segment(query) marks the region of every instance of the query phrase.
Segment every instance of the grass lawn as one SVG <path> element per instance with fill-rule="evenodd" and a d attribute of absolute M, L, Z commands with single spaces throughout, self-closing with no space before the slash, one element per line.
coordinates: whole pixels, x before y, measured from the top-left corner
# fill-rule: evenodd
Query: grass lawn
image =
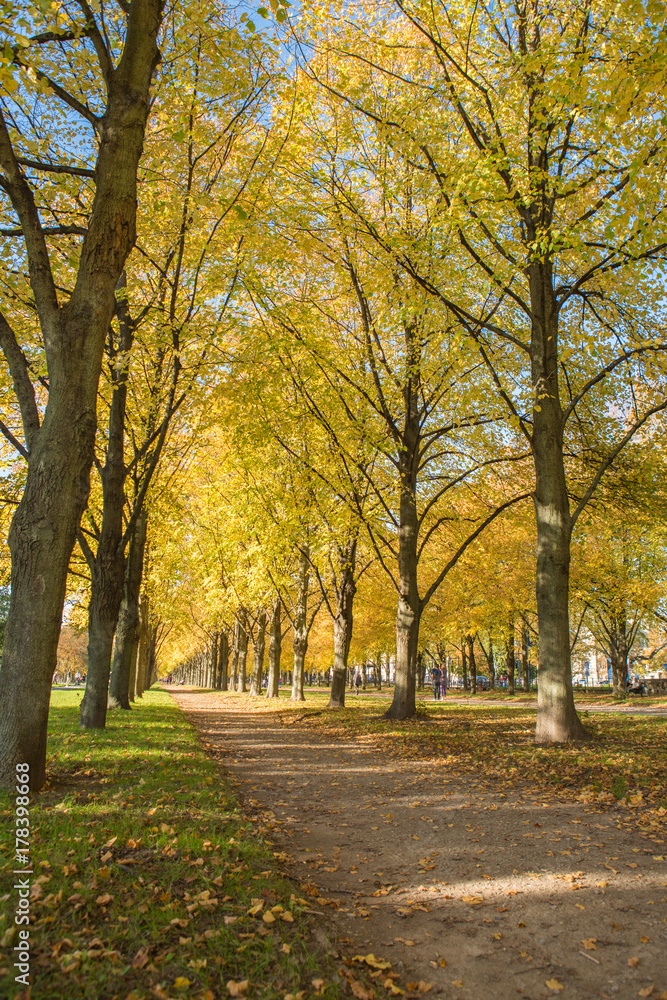
<path fill-rule="evenodd" d="M 132 712 L 111 714 L 105 732 L 83 732 L 78 729 L 79 691 L 54 691 L 52 700 L 48 753 L 49 784 L 30 804 L 32 840 L 31 949 L 32 996 L 37 1000 L 88 998 L 138 1000 L 195 997 L 206 1000 L 237 995 L 258 998 L 338 996 L 333 960 L 314 945 L 309 929 L 311 903 L 300 897 L 300 888 L 276 874 L 277 863 L 255 820 L 243 817 L 220 771 L 198 743 L 195 732 L 164 691 L 150 691 Z M 14 876 L 14 801 L 4 793 L 0 802 L 5 877 L 0 916 L 0 997 L 16 997 L 23 988 L 14 982 L 15 909 Z"/>

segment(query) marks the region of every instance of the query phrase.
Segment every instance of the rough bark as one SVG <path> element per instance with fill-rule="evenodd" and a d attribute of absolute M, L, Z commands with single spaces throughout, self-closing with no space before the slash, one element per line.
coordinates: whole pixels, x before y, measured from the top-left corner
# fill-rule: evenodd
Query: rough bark
<path fill-rule="evenodd" d="M 477 668 L 474 647 L 474 637 L 468 634 L 467 638 L 468 656 L 471 684 L 472 694 L 477 694 L 477 689 L 476 672 Z"/>
<path fill-rule="evenodd" d="M 269 648 L 269 662 L 267 692 L 269 698 L 279 698 L 280 667 L 282 640 L 281 625 L 281 617 L 282 605 L 280 597 L 276 597 L 273 605 L 270 625 Z"/>
<path fill-rule="evenodd" d="M 291 701 L 304 701 L 304 672 L 305 658 L 308 646 L 308 622 L 307 617 L 308 589 L 310 577 L 310 548 L 307 544 L 302 546 L 299 554 L 298 569 L 298 593 L 294 615 L 293 630 L 294 667 L 293 671 Z"/>
<path fill-rule="evenodd" d="M 133 342 L 133 329 L 129 319 L 125 294 L 126 283 L 124 271 L 118 284 L 120 294 L 117 307 L 120 335 L 117 348 L 113 350 L 112 365 L 113 390 L 108 423 L 108 440 L 104 467 L 100 471 L 103 501 L 102 520 L 96 552 L 91 549 L 86 531 L 79 530 L 79 539 L 91 572 L 91 588 L 88 615 L 88 640 L 86 689 L 80 712 L 80 725 L 85 728 L 105 728 L 113 640 L 119 617 L 125 579 L 125 564 L 123 511 L 125 502 L 125 484 L 124 435 L 128 371 L 127 356 Z"/>
<path fill-rule="evenodd" d="M 399 591 L 396 626 L 396 660 L 394 693 L 392 704 L 384 717 L 391 719 L 405 719 L 413 716 L 416 710 L 415 687 L 419 633 L 422 609 L 418 586 L 418 544 L 419 526 L 416 497 L 420 429 L 417 392 L 418 378 L 408 378 L 404 387 L 405 407 L 405 423 L 403 433 L 404 446 L 399 453 L 399 472 L 401 483 L 401 491 L 399 511 L 398 552 L 398 575 Z M 406 330 L 407 351 L 412 352 L 412 334 Z"/>
<path fill-rule="evenodd" d="M 113 662 L 109 687 L 109 707 L 114 708 L 129 709 L 128 689 L 133 647 L 138 638 L 139 614 L 139 601 L 142 580 L 147 529 L 147 513 L 144 508 L 137 518 L 131 540 L 127 560 L 123 595 L 116 633 Z M 88 725 L 84 720 L 86 711 L 85 696 L 81 708 L 81 725 Z"/>
<path fill-rule="evenodd" d="M 150 617 L 149 613 L 150 607 L 148 596 L 144 593 L 140 596 L 139 607 L 139 642 L 137 672 L 136 697 L 142 697 L 149 683 L 149 658 L 150 636 Z"/>
<path fill-rule="evenodd" d="M 211 678 L 211 687 L 214 689 L 218 689 L 218 653 L 219 635 L 217 631 L 212 634 L 210 645 Z"/>
<path fill-rule="evenodd" d="M 128 681 L 128 699 L 131 705 L 135 700 L 135 696 L 137 679 L 138 656 L 140 640 L 140 622 L 135 634 L 135 639 L 132 648 L 130 663 L 130 673 Z"/>
<path fill-rule="evenodd" d="M 223 631 L 220 636 L 219 649 L 219 655 L 218 690 L 224 691 L 228 690 L 229 647 L 229 640 L 227 632 Z"/>
<path fill-rule="evenodd" d="M 522 624 L 521 635 L 521 665 L 524 690 L 529 692 L 530 688 L 530 667 L 528 653 L 528 628 L 524 621 Z"/>
<path fill-rule="evenodd" d="M 11 577 L 11 603 L 5 633 L 0 682 L 0 785 L 13 787 L 17 762 L 29 764 L 31 789 L 38 790 L 45 780 L 46 742 L 51 683 L 56 664 L 69 561 L 88 494 L 96 428 L 97 394 L 104 342 L 114 307 L 114 289 L 135 239 L 137 168 L 142 151 L 149 106 L 149 87 L 159 56 L 156 40 L 162 16 L 162 0 L 134 0 L 128 9 L 124 49 L 117 66 L 104 66 L 108 91 L 106 109 L 98 124 L 99 143 L 95 173 L 95 195 L 81 249 L 73 292 L 59 303 L 33 194 L 18 164 L 4 120 L 0 121 L 0 163 L 3 173 L 3 185 L 17 213 L 23 231 L 33 293 L 46 351 L 50 389 L 43 421 L 38 430 L 31 426 L 26 440 L 29 457 L 25 490 L 10 527 Z"/>
<path fill-rule="evenodd" d="M 507 625 L 505 635 L 505 650 L 508 691 L 508 695 L 514 695 L 515 691 L 515 655 L 514 616 L 510 615 Z"/>
<path fill-rule="evenodd" d="M 488 651 L 484 646 L 482 641 L 480 638 L 480 644 L 486 660 L 489 674 L 489 684 L 491 689 L 495 688 L 495 664 L 493 640 L 492 634 L 489 634 L 489 642 Z"/>
<path fill-rule="evenodd" d="M 629 646 L 627 632 L 627 628 L 625 616 L 621 615 L 612 619 L 611 626 L 607 629 L 609 641 L 609 653 L 612 670 L 612 689 L 614 696 L 621 698 L 627 698 L 627 682 Z"/>
<path fill-rule="evenodd" d="M 339 578 L 335 585 L 337 601 L 336 613 L 333 624 L 334 652 L 330 700 L 328 704 L 329 708 L 343 708 L 345 704 L 345 693 L 349 651 L 353 632 L 353 604 L 356 591 L 355 574 L 357 539 L 350 540 L 347 546 L 339 550 Z"/>
<path fill-rule="evenodd" d="M 240 641 L 240 625 L 237 617 L 234 624 L 233 637 L 232 666 L 230 682 L 230 687 L 232 691 L 236 690 L 238 678 L 239 653 Z"/>
<path fill-rule="evenodd" d="M 242 612 L 241 616 L 238 622 L 239 629 L 238 638 L 238 667 L 237 690 L 240 694 L 247 692 L 247 663 L 248 641 L 245 612 Z"/>
<path fill-rule="evenodd" d="M 571 533 L 571 517 L 564 465 L 563 440 L 564 424 L 558 382 L 558 321 L 551 262 L 538 260 L 529 267 L 529 276 L 532 313 L 531 336 L 532 382 L 535 394 L 531 446 L 536 474 L 534 500 L 537 529 L 536 589 L 539 643 L 537 717 L 535 738 L 537 742 L 561 742 L 586 736 L 575 709 L 571 677 L 569 611 L 569 580 Z"/>
<path fill-rule="evenodd" d="M 262 678 L 265 648 L 266 629 L 267 617 L 266 611 L 262 609 L 257 622 L 257 638 L 254 646 L 253 663 L 253 672 L 250 691 L 251 695 L 262 695 Z"/>

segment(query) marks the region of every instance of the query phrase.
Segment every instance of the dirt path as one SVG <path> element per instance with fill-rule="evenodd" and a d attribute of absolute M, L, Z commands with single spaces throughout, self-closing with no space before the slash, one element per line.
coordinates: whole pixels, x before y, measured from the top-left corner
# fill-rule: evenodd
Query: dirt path
<path fill-rule="evenodd" d="M 173 695 L 229 770 L 246 805 L 267 812 L 274 842 L 288 857 L 289 872 L 339 903 L 329 909 L 342 955 L 372 954 L 391 962 L 401 988 L 423 981 L 448 1000 L 563 997 L 581 1000 L 600 998 L 667 997 L 667 849 L 664 829 L 641 835 L 619 824 L 619 811 L 600 812 L 544 797 L 529 783 L 500 791 L 478 774 L 448 775 L 434 763 L 388 760 L 372 742 L 332 740 L 313 723 L 287 712 L 244 710 L 242 701 L 181 690 Z M 381 976 L 375 997 L 386 996 Z"/>

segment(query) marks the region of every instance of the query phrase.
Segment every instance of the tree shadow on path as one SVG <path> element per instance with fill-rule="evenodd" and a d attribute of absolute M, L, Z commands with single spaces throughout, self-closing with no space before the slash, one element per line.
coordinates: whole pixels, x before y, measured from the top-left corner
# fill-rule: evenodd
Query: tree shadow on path
<path fill-rule="evenodd" d="M 617 810 L 600 811 L 578 802 L 568 803 L 528 783 L 493 781 L 476 772 L 450 771 L 438 760 L 397 760 L 377 738 L 335 738 L 302 715 L 297 722 L 266 705 L 258 712 L 222 694 L 181 691 L 171 692 L 235 782 L 247 809 L 261 812 L 277 851 L 284 851 L 286 870 L 326 906 L 338 939 L 331 944 L 344 956 L 371 953 L 392 963 L 395 986 L 413 995 L 438 993 L 449 1000 L 564 997 L 576 1000 L 667 996 L 667 876 L 665 832 L 659 829 L 644 834 L 620 825 Z M 375 997 L 390 996 L 380 972 Z"/>

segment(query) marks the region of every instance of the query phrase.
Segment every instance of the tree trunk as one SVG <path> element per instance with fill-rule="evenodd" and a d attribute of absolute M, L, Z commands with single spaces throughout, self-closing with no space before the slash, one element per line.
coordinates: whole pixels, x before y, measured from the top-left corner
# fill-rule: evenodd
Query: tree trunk
<path fill-rule="evenodd" d="M 505 644 L 506 666 L 508 682 L 508 695 L 514 695 L 515 691 L 515 653 L 514 618 L 511 614 L 508 620 L 505 638 Z"/>
<path fill-rule="evenodd" d="M 527 693 L 530 689 L 530 668 L 528 654 L 528 628 L 524 620 L 522 624 L 521 637 L 521 656 L 523 683 L 524 688 Z"/>
<path fill-rule="evenodd" d="M 145 509 L 140 512 L 135 524 L 135 529 L 132 536 L 127 560 L 123 598 L 117 627 L 113 663 L 109 688 L 109 706 L 129 710 L 128 688 L 133 646 L 138 637 L 139 615 L 139 601 L 143 572 L 144 555 L 147 531 L 147 513 Z M 84 721 L 85 706 L 82 702 L 81 712 L 82 726 Z"/>
<path fill-rule="evenodd" d="M 298 572 L 299 578 L 299 588 L 294 618 L 293 631 L 294 668 L 293 673 L 291 701 L 304 701 L 304 666 L 308 643 L 307 600 L 310 575 L 310 564 L 309 560 L 310 550 L 309 545 L 304 545 L 299 554 Z"/>
<path fill-rule="evenodd" d="M 269 663 L 267 687 L 267 698 L 279 698 L 280 666 L 282 641 L 281 626 L 281 617 L 282 605 L 280 597 L 276 597 L 273 606 L 270 625 L 269 648 Z"/>
<path fill-rule="evenodd" d="M 141 697 L 147 688 L 149 681 L 150 628 L 149 599 L 145 593 L 140 596 L 139 607 L 139 640 L 137 673 L 136 696 Z"/>
<path fill-rule="evenodd" d="M 381 661 L 382 654 L 378 652 L 375 658 L 375 668 L 376 684 L 378 691 L 382 690 L 382 659 Z"/>
<path fill-rule="evenodd" d="M 124 271 L 118 283 L 119 296 L 116 310 L 120 332 L 116 348 L 109 347 L 113 386 L 108 425 L 108 439 L 105 464 L 100 473 L 103 498 L 102 522 L 96 552 L 92 551 L 86 532 L 79 530 L 79 540 L 91 572 L 91 588 L 88 615 L 88 663 L 86 689 L 81 707 L 81 726 L 85 728 L 104 728 L 106 721 L 107 701 L 113 641 L 123 597 L 125 566 L 123 510 L 125 502 L 125 479 L 124 440 L 129 354 L 134 338 L 134 329 L 130 322 L 126 296 L 126 279 Z M 114 336 L 110 327 L 109 341 L 113 346 Z"/>
<path fill-rule="evenodd" d="M 531 335 L 532 384 L 535 393 L 531 445 L 536 474 L 534 500 L 537 529 L 536 588 L 539 644 L 537 717 L 535 738 L 537 742 L 561 742 L 586 736 L 574 706 L 570 661 L 569 586 L 571 518 L 564 466 L 563 443 L 563 412 L 560 404 L 557 306 L 553 289 L 553 273 L 550 261 L 535 261 L 529 269 L 532 314 Z"/>
<path fill-rule="evenodd" d="M 234 623 L 233 638 L 232 663 L 232 667 L 230 683 L 230 687 L 232 691 L 236 690 L 238 679 L 239 651 L 240 643 L 240 636 L 241 632 L 239 620 L 236 618 Z"/>
<path fill-rule="evenodd" d="M 353 605 L 356 588 L 354 577 L 355 573 L 357 542 L 356 537 L 349 541 L 344 549 L 339 549 L 339 580 L 336 587 L 337 599 L 336 615 L 333 622 L 334 656 L 330 699 L 327 708 L 343 708 L 345 704 L 345 691 L 349 652 L 353 629 Z"/>
<path fill-rule="evenodd" d="M 461 640 L 462 660 L 462 676 L 463 690 L 468 692 L 469 688 L 468 662 L 467 658 L 466 641 L 464 636 Z"/>
<path fill-rule="evenodd" d="M 245 612 L 242 612 L 238 623 L 239 627 L 238 650 L 238 670 L 237 691 L 244 694 L 247 690 L 247 664 L 248 636 L 246 628 L 246 621 Z"/>
<path fill-rule="evenodd" d="M 219 634 L 216 630 L 211 637 L 210 649 L 211 671 L 211 687 L 214 689 L 219 689 L 218 680 L 218 663 L 219 661 L 218 654 Z"/>
<path fill-rule="evenodd" d="M 615 697 L 626 699 L 627 693 L 628 648 L 626 622 L 624 616 L 613 617 L 608 631 L 609 641 L 609 651 L 612 669 L 612 690 Z"/>
<path fill-rule="evenodd" d="M 468 657 L 471 681 L 472 695 L 477 693 L 476 671 L 477 669 L 474 648 L 474 637 L 469 634 L 467 638 L 468 652 Z"/>
<path fill-rule="evenodd" d="M 262 610 L 259 616 L 257 627 L 257 638 L 254 648 L 253 673 L 250 692 L 251 695 L 262 695 L 262 678 L 265 648 L 265 641 L 267 617 L 266 611 Z"/>
<path fill-rule="evenodd" d="M 46 246 L 38 222 L 34 196 L 16 160 L 4 122 L 0 153 L 4 189 L 10 198 L 25 234 L 31 285 L 36 302 L 49 371 L 49 396 L 41 427 L 33 396 L 21 402 L 29 456 L 24 494 L 13 517 L 8 539 L 11 556 L 11 602 L 5 630 L 0 681 L 0 786 L 14 788 L 17 762 L 29 765 L 31 791 L 37 791 L 44 783 L 46 771 L 46 743 L 51 684 L 56 665 L 69 562 L 80 520 L 88 498 L 97 419 L 97 392 L 104 344 L 114 308 L 114 289 L 136 237 L 137 169 L 142 150 L 149 107 L 149 88 L 159 57 L 156 41 L 162 14 L 161 0 L 141 0 L 130 4 L 123 55 L 110 71 L 106 109 L 99 119 L 99 142 L 95 173 L 95 193 L 71 294 L 58 303 Z M 0 344 L 13 370 L 29 383 L 29 375 L 9 325 L 4 325 Z"/>
<path fill-rule="evenodd" d="M 489 674 L 489 684 L 491 689 L 495 689 L 495 665 L 493 641 L 492 634 L 489 632 L 489 644 L 488 653 L 480 638 L 480 644 L 486 660 Z"/>
<path fill-rule="evenodd" d="M 389 719 L 405 719 L 413 716 L 416 711 L 415 686 L 420 623 L 422 608 L 419 595 L 417 574 L 418 564 L 417 548 L 419 527 L 416 500 L 416 474 L 418 421 L 411 416 L 405 422 L 411 426 L 405 431 L 411 445 L 399 454 L 399 465 L 402 484 L 401 488 L 398 551 L 399 594 L 396 627 L 396 658 L 394 694 L 391 706 L 384 716 Z M 416 413 L 416 397 L 411 403 Z"/>
<path fill-rule="evenodd" d="M 229 641 L 227 632 L 223 631 L 220 635 L 219 646 L 219 663 L 217 689 L 223 691 L 228 691 L 228 685 L 229 649 Z"/>
<path fill-rule="evenodd" d="M 137 682 L 137 666 L 139 646 L 140 625 L 135 634 L 135 639 L 132 648 L 130 664 L 130 673 L 128 681 L 128 699 L 131 705 L 135 700 L 135 694 Z"/>

